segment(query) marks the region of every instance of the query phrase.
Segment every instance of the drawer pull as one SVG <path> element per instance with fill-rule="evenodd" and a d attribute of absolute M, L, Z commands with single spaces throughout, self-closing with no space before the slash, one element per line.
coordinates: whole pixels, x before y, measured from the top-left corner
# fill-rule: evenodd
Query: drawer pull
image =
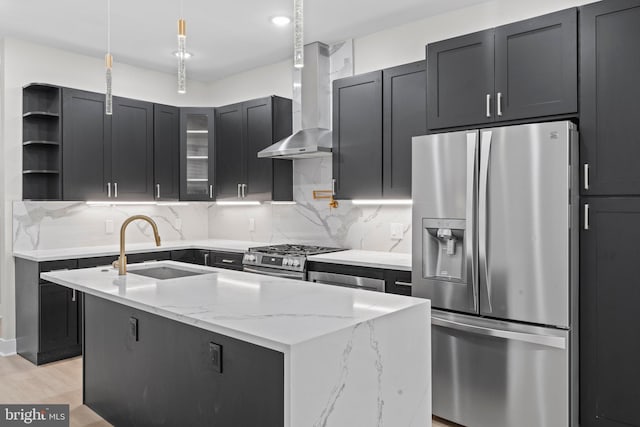
<path fill-rule="evenodd" d="M 400 281 L 395 281 L 395 284 L 398 286 L 412 287 L 412 283 Z"/>
<path fill-rule="evenodd" d="M 234 260 L 226 259 L 222 259 L 222 260 L 223 263 L 232 264 L 236 262 Z"/>

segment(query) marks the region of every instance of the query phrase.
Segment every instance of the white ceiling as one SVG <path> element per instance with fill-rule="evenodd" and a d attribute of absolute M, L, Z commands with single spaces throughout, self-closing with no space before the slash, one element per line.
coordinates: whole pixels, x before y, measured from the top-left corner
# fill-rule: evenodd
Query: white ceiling
<path fill-rule="evenodd" d="M 292 25 L 281 28 L 269 23 L 269 17 L 280 14 L 291 16 L 293 0 L 184 0 L 184 17 L 187 22 L 187 50 L 195 55 L 188 63 L 188 78 L 203 81 L 213 81 L 234 73 L 281 61 L 291 56 L 292 44 Z M 0 37 L 14 37 L 97 57 L 103 57 L 106 46 L 106 0 L 0 0 Z M 386 28 L 482 2 L 488 0 L 305 0 L 305 43 L 316 41 L 330 43 L 371 33 Z M 167 72 L 176 71 L 176 59 L 171 53 L 176 50 L 177 19 L 180 13 L 180 0 L 111 0 L 112 16 L 112 50 L 115 61 Z"/>

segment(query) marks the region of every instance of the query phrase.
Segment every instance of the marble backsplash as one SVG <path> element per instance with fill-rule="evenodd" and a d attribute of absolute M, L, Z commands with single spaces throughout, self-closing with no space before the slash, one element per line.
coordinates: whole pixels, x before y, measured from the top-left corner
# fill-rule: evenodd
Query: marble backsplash
<path fill-rule="evenodd" d="M 206 239 L 208 235 L 208 205 L 204 203 L 194 203 L 176 206 L 137 205 L 91 206 L 83 202 L 13 202 L 13 250 L 28 250 L 110 245 L 119 244 L 119 230 L 122 223 L 127 217 L 137 214 L 146 214 L 156 221 L 163 241 L 192 240 Z M 152 230 L 146 222 L 136 221 L 127 228 L 127 241 L 140 243 L 153 241 Z M 113 220 L 113 232 L 106 233 L 106 220 Z"/>
<path fill-rule="evenodd" d="M 313 200 L 313 190 L 327 190 L 331 189 L 332 168 L 331 157 L 314 159 L 294 159 L 294 195 L 295 205 L 265 204 L 258 206 L 223 206 L 211 205 L 209 209 L 209 237 L 279 243 L 307 243 L 356 249 L 386 251 L 405 253 L 411 252 L 411 207 L 406 205 L 356 205 L 349 201 L 340 201 L 337 209 L 329 209 L 328 200 Z M 392 239 L 390 233 L 391 223 L 401 224 L 403 234 L 401 239 Z M 254 229 L 250 226 L 254 222 Z"/>

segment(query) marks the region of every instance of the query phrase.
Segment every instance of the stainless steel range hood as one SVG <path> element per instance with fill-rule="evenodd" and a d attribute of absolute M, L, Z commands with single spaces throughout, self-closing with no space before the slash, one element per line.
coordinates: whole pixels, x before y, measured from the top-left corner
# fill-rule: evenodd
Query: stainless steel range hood
<path fill-rule="evenodd" d="M 305 66 L 300 70 L 295 70 L 293 82 L 294 104 L 294 134 L 264 149 L 258 153 L 258 158 L 269 158 L 288 159 L 322 157 L 331 155 L 332 139 L 330 109 L 331 98 L 329 46 L 318 41 L 304 46 Z M 296 108 L 301 109 L 296 113 Z"/>

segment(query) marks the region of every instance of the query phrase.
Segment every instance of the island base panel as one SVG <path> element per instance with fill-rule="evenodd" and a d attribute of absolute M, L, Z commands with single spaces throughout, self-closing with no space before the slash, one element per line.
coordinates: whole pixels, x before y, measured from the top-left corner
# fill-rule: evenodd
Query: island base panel
<path fill-rule="evenodd" d="M 284 354 L 279 352 L 208 331 L 87 294 L 84 303 L 84 403 L 114 425 L 144 426 L 213 425 L 220 427 L 258 426 L 279 427 L 284 426 Z M 217 366 L 215 358 L 220 355 L 217 348 L 221 348 L 221 366 Z"/>

